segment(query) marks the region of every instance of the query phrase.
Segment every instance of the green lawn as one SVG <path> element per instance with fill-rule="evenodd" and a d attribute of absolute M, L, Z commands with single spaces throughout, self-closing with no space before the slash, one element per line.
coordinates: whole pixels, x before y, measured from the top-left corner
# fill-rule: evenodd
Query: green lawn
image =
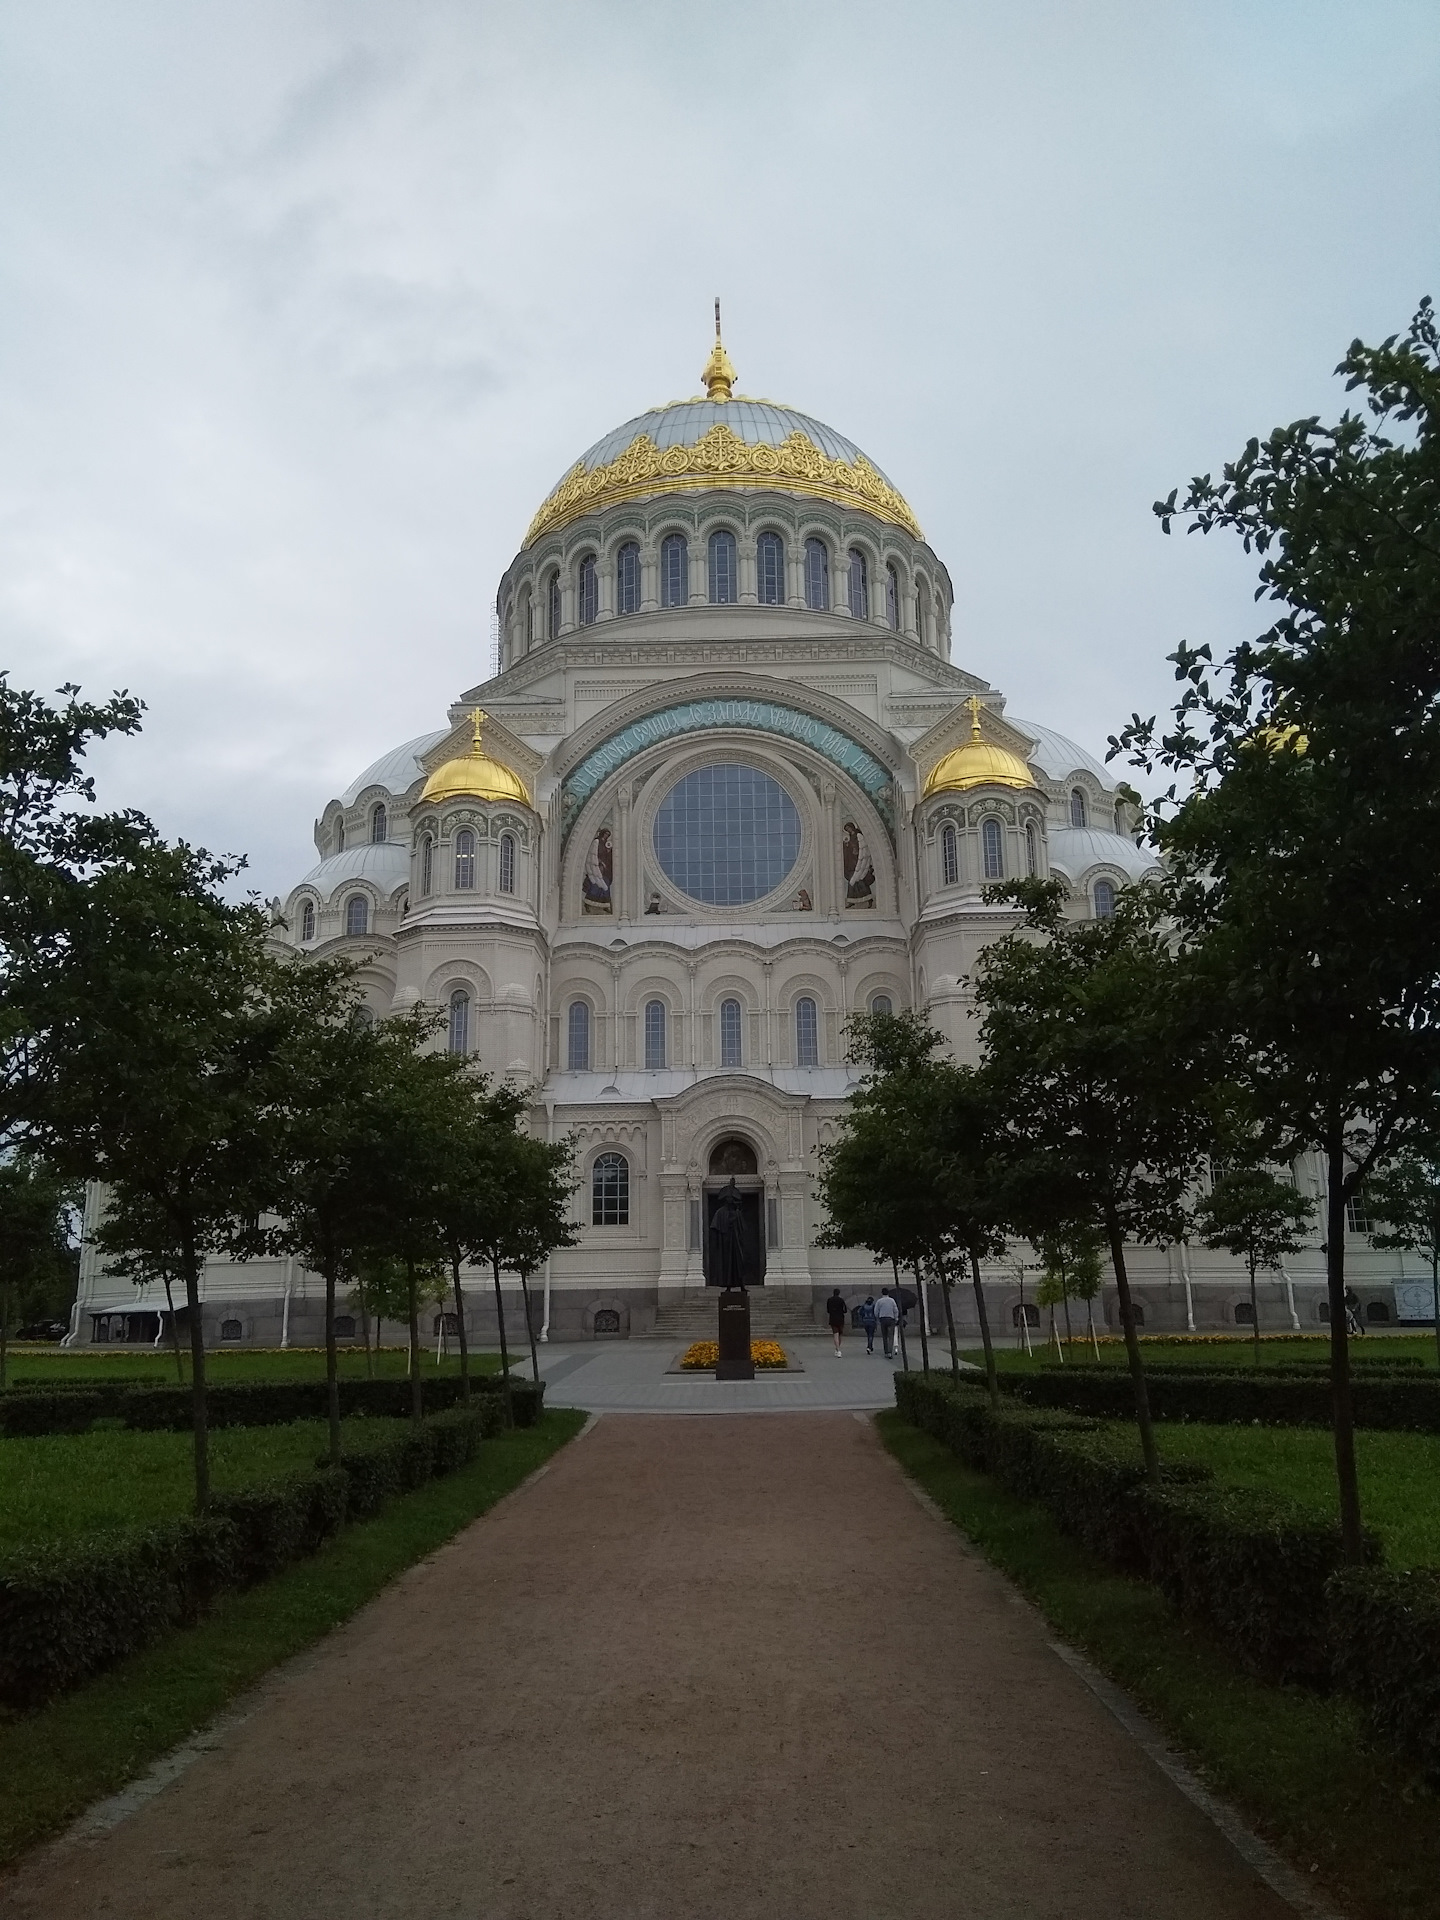
<path fill-rule="evenodd" d="M 67 1538 L 188 1513 L 193 1499 L 193 1453 L 190 1433 L 99 1430 L 76 1435 L 0 1439 L 0 1548 Z M 302 1421 L 283 1426 L 217 1429 L 210 1434 L 212 1485 L 220 1491 L 312 1467 L 328 1447 L 328 1427 L 323 1421 Z M 404 1421 L 363 1418 L 342 1422 L 344 1444 L 404 1428 Z"/>
<path fill-rule="evenodd" d="M 1179 1338 L 1156 1335 L 1140 1339 L 1145 1367 L 1171 1366 L 1186 1369 L 1213 1367 L 1248 1368 L 1254 1364 L 1254 1343 L 1247 1335 Z M 1351 1362 L 1359 1369 L 1376 1360 L 1401 1358 L 1418 1363 L 1432 1373 L 1437 1370 L 1437 1347 L 1432 1329 L 1414 1333 L 1368 1335 L 1350 1341 Z M 1330 1365 L 1328 1335 L 1261 1336 L 1260 1366 L 1311 1364 L 1322 1370 Z M 1124 1367 L 1128 1364 L 1122 1339 L 1100 1337 L 1098 1359 L 1088 1339 L 1078 1338 L 1063 1351 L 1066 1365 Z M 996 1348 L 997 1366 L 1009 1371 L 1032 1371 L 1058 1362 L 1055 1345 L 1046 1343 L 1048 1327 L 1033 1334 L 1034 1355 L 1009 1347 Z M 965 1348 L 961 1357 L 979 1367 L 985 1365 L 982 1348 Z M 948 1351 L 942 1351 L 941 1364 L 948 1363 Z"/>
<path fill-rule="evenodd" d="M 10 1378 L 12 1384 L 33 1386 L 85 1382 L 177 1383 L 173 1352 L 147 1347 L 88 1348 L 77 1351 L 35 1347 L 11 1347 Z M 256 1349 L 207 1349 L 207 1380 L 214 1383 L 325 1378 L 324 1348 Z M 376 1377 L 394 1378 L 406 1376 L 407 1349 L 400 1346 L 383 1348 L 371 1356 Z M 365 1352 L 345 1346 L 338 1354 L 340 1377 L 365 1378 L 367 1373 Z M 459 1374 L 459 1355 L 453 1351 L 437 1363 L 432 1347 L 422 1354 L 423 1375 Z M 471 1372 L 499 1372 L 501 1362 L 498 1352 L 471 1352 Z M 522 1358 L 528 1372 L 528 1343 L 522 1327 L 510 1346 L 512 1368 L 519 1369 Z M 189 1379 L 188 1353 L 184 1354 L 186 1375 Z"/>
<path fill-rule="evenodd" d="M 585 1414 L 555 1409 L 531 1429 L 513 1430 L 483 1444 L 475 1461 L 463 1470 L 389 1503 L 376 1519 L 347 1528 L 318 1554 L 254 1589 L 224 1599 L 201 1625 L 170 1637 L 32 1716 L 0 1716 L 0 1865 L 70 1823 L 89 1803 L 116 1790 L 202 1726 L 274 1665 L 311 1645 L 373 1598 L 394 1576 L 435 1550 L 526 1478 L 580 1430 Z"/>
<path fill-rule="evenodd" d="M 876 1422 L 888 1447 L 958 1527 L 1034 1601 L 1058 1635 L 1081 1649 L 1161 1723 L 1206 1783 L 1234 1804 L 1305 1875 L 1330 1888 L 1353 1920 L 1434 1920 L 1440 1909 L 1440 1806 L 1414 1773 L 1368 1747 L 1358 1715 L 1347 1701 L 1250 1679 L 1237 1668 L 1222 1645 L 1181 1621 L 1154 1588 L 1116 1574 L 1060 1532 L 1044 1511 L 1007 1493 L 890 1411 Z"/>

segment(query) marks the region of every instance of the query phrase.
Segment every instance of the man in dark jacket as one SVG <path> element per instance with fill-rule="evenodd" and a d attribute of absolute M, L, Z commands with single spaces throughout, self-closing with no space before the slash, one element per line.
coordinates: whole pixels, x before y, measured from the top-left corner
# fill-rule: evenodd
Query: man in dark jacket
<path fill-rule="evenodd" d="M 848 1314 L 848 1307 L 837 1286 L 826 1302 L 826 1315 L 832 1333 L 835 1355 L 840 1356 L 842 1352 L 842 1338 Z"/>

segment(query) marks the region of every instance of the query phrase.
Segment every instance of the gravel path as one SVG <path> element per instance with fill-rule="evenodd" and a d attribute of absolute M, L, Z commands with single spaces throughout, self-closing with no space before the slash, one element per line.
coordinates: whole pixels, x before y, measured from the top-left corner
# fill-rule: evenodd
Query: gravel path
<path fill-rule="evenodd" d="M 0 1890 L 0 1911 L 37 1920 L 361 1920 L 466 1916 L 468 1920 L 941 1920 L 1279 1920 L 1288 1912 L 1050 1650 L 1035 1619 L 913 1499 L 868 1423 L 845 1413 L 720 1419 L 607 1416 L 532 1483 L 410 1574 L 267 1689 L 255 1711 L 113 1831 L 37 1856 Z"/>

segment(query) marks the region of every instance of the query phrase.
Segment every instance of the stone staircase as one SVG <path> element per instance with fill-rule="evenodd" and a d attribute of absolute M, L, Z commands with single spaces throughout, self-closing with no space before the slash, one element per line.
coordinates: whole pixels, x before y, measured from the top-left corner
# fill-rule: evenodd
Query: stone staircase
<path fill-rule="evenodd" d="M 784 1339 L 824 1333 L 823 1319 L 816 1319 L 808 1289 L 803 1292 L 777 1287 L 760 1287 L 749 1290 L 752 1339 Z M 672 1300 L 662 1300 L 650 1337 L 678 1340 L 712 1339 L 716 1338 L 719 1289 L 701 1286 L 687 1289 Z"/>

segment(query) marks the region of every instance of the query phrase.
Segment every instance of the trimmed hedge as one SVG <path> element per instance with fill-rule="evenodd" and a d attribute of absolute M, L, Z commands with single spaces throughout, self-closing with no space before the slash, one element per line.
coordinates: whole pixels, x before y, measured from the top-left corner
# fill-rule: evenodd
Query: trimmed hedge
<path fill-rule="evenodd" d="M 347 1521 L 371 1517 L 387 1497 L 457 1470 L 474 1458 L 482 1439 L 499 1431 L 504 1417 L 498 1396 L 485 1395 L 478 1406 L 453 1408 L 396 1437 L 365 1445 L 333 1468 L 322 1461 L 313 1472 L 214 1496 L 206 1520 L 181 1519 L 7 1555 L 0 1563 L 0 1703 L 32 1708 L 175 1628 L 193 1622 L 221 1592 L 254 1584 L 315 1551 Z"/>
<path fill-rule="evenodd" d="M 1401 1572 L 1346 1570 L 1333 1577 L 1327 1590 L 1334 1671 L 1337 1682 L 1358 1700 L 1379 1739 L 1418 1763 L 1432 1784 L 1440 1785 L 1440 1569 L 1420 1568 Z"/>
<path fill-rule="evenodd" d="M 0 1436 L 28 1437 L 85 1431 L 99 1418 L 119 1420 L 125 1427 L 140 1430 L 188 1431 L 193 1423 L 192 1396 L 189 1386 L 106 1384 L 93 1389 L 60 1388 L 0 1395 Z M 327 1417 L 327 1385 L 322 1379 L 266 1383 L 222 1383 L 207 1387 L 207 1421 L 212 1428 L 275 1425 Z M 341 1417 L 410 1417 L 411 1382 L 404 1379 L 340 1380 Z M 516 1427 L 533 1426 L 542 1410 L 545 1384 L 511 1379 L 511 1395 Z M 426 1414 L 436 1414 L 462 1403 L 460 1378 L 444 1374 L 422 1382 L 422 1401 Z M 503 1402 L 503 1384 L 497 1375 L 472 1376 L 472 1400 Z"/>
<path fill-rule="evenodd" d="M 1154 1581 L 1183 1612 L 1206 1621 L 1228 1639 L 1241 1663 L 1269 1677 L 1320 1680 L 1329 1674 L 1325 1588 L 1343 1562 L 1339 1528 L 1313 1519 L 1306 1511 L 1282 1497 L 1219 1486 L 1204 1463 L 1179 1463 L 1166 1469 L 1159 1490 L 1150 1487 L 1139 1464 L 1116 1452 L 1116 1443 L 1094 1420 L 1071 1412 L 1010 1406 L 995 1410 L 976 1389 L 955 1390 L 923 1374 L 895 1375 L 896 1402 L 906 1418 L 1019 1496 L 1042 1503 L 1060 1526 L 1110 1563 Z M 1378 1563 L 1380 1542 L 1368 1535 L 1367 1552 Z"/>
<path fill-rule="evenodd" d="M 1308 1373 L 1258 1369 L 1251 1373 L 1218 1369 L 1188 1371 L 1167 1366 L 1147 1369 L 1146 1379 L 1152 1418 L 1220 1425 L 1331 1426 L 1331 1394 L 1328 1374 L 1317 1369 Z M 1070 1365 L 1023 1374 L 1001 1371 L 999 1381 L 1006 1394 L 1029 1406 L 1061 1408 L 1103 1419 L 1134 1419 L 1134 1390 L 1128 1370 Z M 1410 1377 L 1408 1371 L 1395 1376 L 1359 1374 L 1352 1379 L 1352 1402 L 1356 1426 L 1383 1430 L 1440 1433 L 1440 1377 Z"/>

